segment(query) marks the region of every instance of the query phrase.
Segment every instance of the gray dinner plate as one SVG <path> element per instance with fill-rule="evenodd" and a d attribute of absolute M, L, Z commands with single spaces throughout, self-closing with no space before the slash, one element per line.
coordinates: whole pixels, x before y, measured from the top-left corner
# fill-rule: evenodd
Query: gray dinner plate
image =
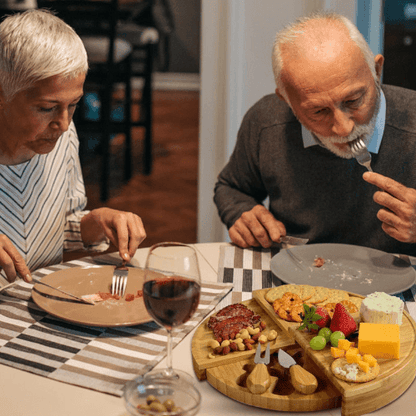
<path fill-rule="evenodd" d="M 416 272 L 410 264 L 395 255 L 374 249 L 359 246 L 340 244 L 313 244 L 294 247 L 288 250 L 282 250 L 271 259 L 271 272 L 285 283 L 306 284 L 344 290 L 354 293 L 365 295 L 375 292 L 384 292 L 390 294 L 400 293 L 408 289 L 415 284 Z M 325 260 L 323 267 L 314 267 L 314 261 L 318 256 Z"/>

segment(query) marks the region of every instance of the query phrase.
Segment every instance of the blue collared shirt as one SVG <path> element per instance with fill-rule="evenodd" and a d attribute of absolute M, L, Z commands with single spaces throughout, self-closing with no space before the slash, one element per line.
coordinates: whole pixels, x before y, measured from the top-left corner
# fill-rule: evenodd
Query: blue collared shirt
<path fill-rule="evenodd" d="M 386 102 L 385 97 L 383 91 L 381 91 L 380 103 L 380 107 L 377 116 L 374 131 L 368 146 L 368 150 L 372 153 L 377 154 L 379 150 L 384 132 L 386 115 Z M 319 144 L 315 139 L 311 132 L 302 125 L 302 136 L 305 149 L 306 148 L 315 145 Z"/>

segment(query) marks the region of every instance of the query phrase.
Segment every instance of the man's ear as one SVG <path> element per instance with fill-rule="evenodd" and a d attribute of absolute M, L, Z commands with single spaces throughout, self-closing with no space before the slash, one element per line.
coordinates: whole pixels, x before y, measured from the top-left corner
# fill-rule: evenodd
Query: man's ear
<path fill-rule="evenodd" d="M 374 59 L 375 63 L 375 68 L 377 76 L 380 81 L 381 78 L 383 68 L 384 60 L 384 59 L 383 55 L 379 54 L 377 55 L 376 55 Z"/>

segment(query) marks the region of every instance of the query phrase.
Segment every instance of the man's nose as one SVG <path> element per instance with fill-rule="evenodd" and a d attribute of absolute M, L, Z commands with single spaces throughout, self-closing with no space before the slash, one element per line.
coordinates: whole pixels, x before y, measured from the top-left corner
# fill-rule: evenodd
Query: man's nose
<path fill-rule="evenodd" d="M 344 137 L 348 136 L 352 131 L 355 125 L 349 113 L 341 110 L 343 109 L 336 109 L 334 113 L 332 130 L 334 134 L 339 136 Z"/>

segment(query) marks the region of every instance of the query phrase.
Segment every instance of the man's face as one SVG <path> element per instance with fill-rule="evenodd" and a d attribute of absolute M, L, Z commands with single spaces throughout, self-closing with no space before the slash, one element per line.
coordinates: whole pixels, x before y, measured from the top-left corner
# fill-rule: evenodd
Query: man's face
<path fill-rule="evenodd" d="M 356 45 L 348 44 L 341 53 L 334 53 L 324 60 L 312 59 L 305 57 L 297 58 L 285 61 L 285 72 L 283 80 L 290 103 L 294 113 L 301 123 L 316 136 L 323 145 L 336 154 L 342 157 L 348 158 L 353 157 L 348 143 L 359 138 L 368 139 L 373 132 L 377 113 L 379 107 L 380 89 L 360 51 Z M 377 68 L 377 60 L 381 61 L 378 67 L 381 72 L 382 56 L 378 55 L 375 63 Z"/>

